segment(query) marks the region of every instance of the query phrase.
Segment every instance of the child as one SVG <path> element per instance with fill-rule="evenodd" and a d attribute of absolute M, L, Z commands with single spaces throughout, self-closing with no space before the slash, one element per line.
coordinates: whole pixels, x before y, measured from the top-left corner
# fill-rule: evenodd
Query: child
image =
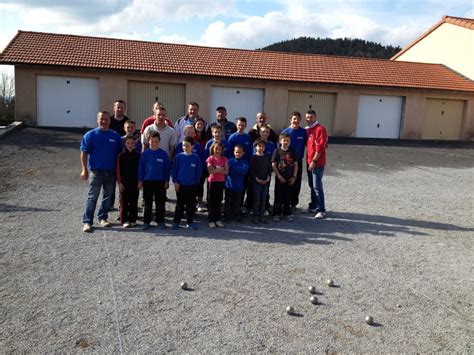
<path fill-rule="evenodd" d="M 206 161 L 209 174 L 208 180 L 209 184 L 208 216 L 209 228 L 224 227 L 224 225 L 221 220 L 221 206 L 226 175 L 228 174 L 228 159 L 223 155 L 224 147 L 221 142 L 214 142 L 210 148 L 210 155 Z"/>
<path fill-rule="evenodd" d="M 228 158 L 230 158 L 229 154 L 232 155 L 233 150 L 229 150 L 229 143 L 224 139 L 222 139 L 222 127 L 217 125 L 216 125 L 211 128 L 212 136 L 212 138 L 206 143 L 204 151 L 204 158 L 207 159 L 210 155 L 210 146 L 215 142 L 221 142 L 224 148 L 224 150 L 223 155 Z"/>
<path fill-rule="evenodd" d="M 186 125 L 183 130 L 185 138 L 186 137 L 191 137 L 195 143 L 194 144 L 192 149 L 192 153 L 196 154 L 199 157 L 201 157 L 201 149 L 200 144 L 194 141 L 195 131 L 194 127 L 191 125 Z M 175 156 L 184 151 L 182 143 L 177 143 L 174 150 L 174 156 Z"/>
<path fill-rule="evenodd" d="M 177 200 L 172 228 L 177 230 L 185 209 L 186 213 L 187 227 L 193 229 L 197 229 L 197 226 L 194 222 L 195 204 L 197 188 L 202 174 L 202 163 L 200 157 L 192 151 L 195 145 L 193 137 L 189 136 L 185 136 L 181 144 L 182 146 L 183 152 L 176 155 L 173 162 L 173 168 L 172 179 L 174 183 L 177 196 Z"/>
<path fill-rule="evenodd" d="M 256 224 L 259 220 L 262 223 L 267 223 L 267 221 L 264 214 L 266 209 L 266 201 L 268 193 L 272 170 L 271 167 L 271 161 L 269 156 L 265 154 L 265 142 L 258 138 L 254 143 L 256 154 L 250 158 L 249 169 L 249 188 L 252 192 L 252 202 L 253 204 L 252 209 L 253 211 L 252 222 Z"/>
<path fill-rule="evenodd" d="M 292 147 L 295 151 L 296 158 L 298 163 L 298 170 L 296 180 L 292 187 L 291 200 L 292 211 L 293 213 L 297 211 L 297 206 L 299 203 L 299 196 L 301 188 L 303 161 L 307 138 L 307 134 L 306 130 L 300 126 L 302 118 L 300 112 L 296 111 L 291 113 L 290 126 L 284 129 L 281 133 L 286 133 L 290 135 L 291 139 L 290 147 Z"/>
<path fill-rule="evenodd" d="M 206 208 L 203 202 L 204 190 L 204 184 L 206 179 L 208 175 L 204 155 L 205 157 L 204 150 L 205 146 L 208 140 L 207 132 L 205 128 L 205 121 L 201 118 L 199 118 L 194 122 L 195 134 L 194 138 L 195 142 L 199 143 L 201 151 L 200 156 L 202 160 L 203 166 L 201 177 L 197 189 L 197 201 L 198 205 L 197 210 L 199 212 L 204 212 Z"/>
<path fill-rule="evenodd" d="M 245 133 L 245 130 L 247 126 L 247 119 L 244 117 L 238 117 L 236 124 L 237 128 L 237 132 L 233 133 L 229 138 L 229 147 L 232 152 L 237 144 L 243 145 L 244 150 L 244 154 L 243 158 L 248 162 L 249 161 L 253 151 L 253 143 L 252 139 L 249 134 Z M 243 204 L 244 198 L 248 183 L 248 174 L 244 182 L 244 189 L 242 193 L 241 202 L 241 207 Z M 252 206 L 248 206 L 249 209 Z"/>
<path fill-rule="evenodd" d="M 124 123 L 124 127 L 126 134 L 126 135 L 122 137 L 125 144 L 125 139 L 127 136 L 131 136 L 135 138 L 135 150 L 140 153 L 142 152 L 141 136 L 139 131 L 137 130 L 136 129 L 136 125 L 135 121 L 133 121 L 129 120 Z"/>
<path fill-rule="evenodd" d="M 293 221 L 293 217 L 291 215 L 291 199 L 292 185 L 295 183 L 298 169 L 298 165 L 293 148 L 290 148 L 291 137 L 285 133 L 281 133 L 279 137 L 280 147 L 274 151 L 272 159 L 272 168 L 276 175 L 275 184 L 274 209 L 273 211 L 274 217 L 274 221 L 278 222 L 283 211 L 286 221 Z"/>
<path fill-rule="evenodd" d="M 153 201 L 155 201 L 155 217 L 158 227 L 162 229 L 167 228 L 164 222 L 165 212 L 165 201 L 166 191 L 169 187 L 170 169 L 170 161 L 167 152 L 160 148 L 160 134 L 157 132 L 151 132 L 149 139 L 149 148 L 143 152 L 140 161 L 138 175 L 138 187 L 143 188 L 143 192 L 145 203 L 144 217 L 143 221 L 144 223 L 142 228 L 145 230 L 149 229 L 151 221 Z"/>
<path fill-rule="evenodd" d="M 134 227 L 136 223 L 137 219 L 138 199 L 139 195 L 138 184 L 138 169 L 140 158 L 140 153 L 136 151 L 135 142 L 136 144 L 136 138 L 130 135 L 125 137 L 124 142 L 125 146 L 125 150 L 119 154 L 117 161 L 117 179 L 120 195 L 120 222 L 124 228 Z"/>
<path fill-rule="evenodd" d="M 234 158 L 231 158 L 228 163 L 229 173 L 226 178 L 225 187 L 225 201 L 224 216 L 226 220 L 230 220 L 234 217 L 238 222 L 242 222 L 240 207 L 241 196 L 244 184 L 244 179 L 248 172 L 248 164 L 246 160 L 242 158 L 244 151 L 243 147 L 240 145 L 236 145 L 234 149 Z"/>

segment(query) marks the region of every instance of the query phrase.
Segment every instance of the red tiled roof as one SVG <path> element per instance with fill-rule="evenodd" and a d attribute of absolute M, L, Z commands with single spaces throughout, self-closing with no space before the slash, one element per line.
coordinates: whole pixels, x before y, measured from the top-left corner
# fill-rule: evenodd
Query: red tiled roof
<path fill-rule="evenodd" d="M 443 18 L 437 23 L 410 44 L 392 57 L 389 59 L 394 60 L 400 56 L 430 34 L 440 26 L 445 23 L 448 23 L 462 27 L 472 30 L 474 30 L 474 19 L 455 17 L 447 16 L 443 16 Z"/>
<path fill-rule="evenodd" d="M 386 87 L 421 88 L 474 92 L 474 83 L 442 65 L 361 58 L 354 58 L 333 56 L 219 48 L 104 38 L 34 32 L 19 31 L 0 55 L 0 64 L 21 65 L 44 65 L 99 69 L 124 70 L 223 77 L 317 83 L 380 86 Z M 114 52 L 121 55 L 114 56 Z"/>

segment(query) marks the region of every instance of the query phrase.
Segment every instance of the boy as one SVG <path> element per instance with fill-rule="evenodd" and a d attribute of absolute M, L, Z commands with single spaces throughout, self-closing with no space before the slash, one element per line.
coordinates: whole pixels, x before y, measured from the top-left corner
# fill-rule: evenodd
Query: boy
<path fill-rule="evenodd" d="M 140 158 L 140 153 L 136 151 L 136 137 L 130 135 L 125 137 L 124 141 L 125 149 L 122 153 L 119 154 L 117 161 L 117 179 L 120 195 L 120 222 L 124 228 L 134 227 L 137 220 L 137 213 L 139 192 L 138 187 L 138 169 Z"/>
<path fill-rule="evenodd" d="M 291 202 L 292 212 L 297 212 L 297 206 L 299 203 L 299 196 L 301 188 L 302 175 L 303 161 L 305 149 L 307 138 L 307 134 L 306 130 L 300 126 L 302 118 L 300 112 L 296 111 L 291 113 L 290 126 L 284 129 L 281 133 L 286 133 L 290 135 L 291 141 L 290 145 L 295 151 L 296 159 L 298 163 L 298 170 L 295 183 L 292 185 Z"/>
<path fill-rule="evenodd" d="M 240 145 L 236 145 L 234 149 L 234 158 L 231 158 L 228 163 L 229 173 L 226 178 L 225 187 L 225 205 L 224 214 L 225 220 L 229 221 L 234 217 L 238 222 L 242 222 L 240 207 L 241 196 L 244 185 L 244 179 L 248 172 L 249 167 L 247 161 L 242 158 L 244 151 L 243 147 Z"/>
<path fill-rule="evenodd" d="M 274 217 L 274 221 L 278 222 L 282 213 L 287 221 L 293 221 L 293 217 L 291 215 L 291 196 L 292 186 L 295 183 L 298 169 L 298 163 L 295 156 L 294 150 L 290 146 L 291 139 L 289 135 L 285 133 L 281 133 L 279 137 L 280 147 L 275 150 L 272 157 L 272 168 L 276 175 L 275 184 L 274 209 L 273 211 Z"/>
<path fill-rule="evenodd" d="M 155 217 L 158 227 L 162 229 L 167 228 L 164 222 L 165 212 L 165 201 L 166 191 L 169 187 L 170 169 L 170 160 L 166 151 L 160 148 L 160 134 L 157 132 L 151 132 L 148 143 L 149 148 L 143 152 L 140 159 L 138 175 L 138 187 L 143 189 L 145 204 L 143 229 L 146 230 L 150 228 L 153 200 L 155 201 Z"/>
<path fill-rule="evenodd" d="M 209 140 L 207 142 L 204 149 L 204 160 L 206 160 L 210 155 L 209 150 L 211 146 L 214 142 L 220 142 L 223 144 L 224 148 L 224 154 L 222 154 L 228 158 L 230 158 L 231 157 L 233 150 L 230 150 L 229 144 L 226 140 L 222 138 L 222 127 L 217 125 L 213 125 L 211 129 L 212 138 Z"/>
<path fill-rule="evenodd" d="M 188 125 L 184 127 L 184 133 L 185 137 L 192 137 L 194 142 L 195 131 L 194 127 L 192 125 Z M 201 148 L 199 143 L 195 142 L 193 147 L 192 152 L 197 155 L 201 158 Z M 174 150 L 174 156 L 178 155 L 178 154 L 183 152 L 183 147 L 182 143 L 177 143 Z"/>
<path fill-rule="evenodd" d="M 177 196 L 177 200 L 172 228 L 177 230 L 185 209 L 186 213 L 187 227 L 196 230 L 197 226 L 194 222 L 195 204 L 197 189 L 202 172 L 202 162 L 198 155 L 193 153 L 193 149 L 195 145 L 193 137 L 185 136 L 182 143 L 183 152 L 176 155 L 173 162 L 173 168 L 172 179 L 174 183 Z"/>
<path fill-rule="evenodd" d="M 259 220 L 262 223 L 267 223 L 264 213 L 266 209 L 266 201 L 268 193 L 272 169 L 271 166 L 271 161 L 269 156 L 265 154 L 265 142 L 258 138 L 254 143 L 256 154 L 250 158 L 249 169 L 250 183 L 249 185 L 252 190 L 252 196 L 253 204 L 252 209 L 253 211 L 252 222 L 256 224 Z"/>
<path fill-rule="evenodd" d="M 123 138 L 124 146 L 125 148 L 125 141 L 126 137 L 131 136 L 135 138 L 135 150 L 140 153 L 142 152 L 141 136 L 138 130 L 136 130 L 136 122 L 134 121 L 129 120 L 124 123 L 124 127 L 126 134 L 121 138 Z"/>

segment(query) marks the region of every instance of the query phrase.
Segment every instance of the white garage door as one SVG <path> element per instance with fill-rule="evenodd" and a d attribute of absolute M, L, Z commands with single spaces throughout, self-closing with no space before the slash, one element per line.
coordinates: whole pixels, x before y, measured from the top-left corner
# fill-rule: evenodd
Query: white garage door
<path fill-rule="evenodd" d="M 403 103 L 403 97 L 396 96 L 368 95 L 361 95 L 359 99 L 359 104 L 357 122 L 356 137 L 375 138 L 399 138 Z"/>
<path fill-rule="evenodd" d="M 49 76 L 39 75 L 37 78 L 37 122 L 38 126 L 60 127 L 84 127 L 91 128 L 96 126 L 96 116 L 99 109 L 99 86 L 98 79 L 89 78 L 54 76 Z"/>
<path fill-rule="evenodd" d="M 262 89 L 245 88 L 225 87 L 218 87 L 216 86 L 212 88 L 211 110 L 209 116 L 209 120 L 213 123 L 216 119 L 215 114 L 215 110 L 218 106 L 222 106 L 226 107 L 228 120 L 235 122 L 235 119 L 242 116 L 247 118 L 248 126 L 254 125 L 256 113 L 263 111 L 264 97 L 264 90 Z"/>

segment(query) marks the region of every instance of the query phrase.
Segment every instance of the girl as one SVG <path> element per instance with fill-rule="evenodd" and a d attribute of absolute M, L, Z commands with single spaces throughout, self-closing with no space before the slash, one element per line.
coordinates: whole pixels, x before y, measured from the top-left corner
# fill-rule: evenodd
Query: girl
<path fill-rule="evenodd" d="M 209 228 L 221 227 L 225 227 L 221 220 L 221 207 L 226 176 L 228 173 L 228 159 L 223 155 L 224 147 L 221 142 L 214 142 L 210 148 L 210 156 L 206 161 L 209 174 L 208 180 L 209 184 L 209 197 L 208 206 L 209 208 L 208 215 Z"/>
<path fill-rule="evenodd" d="M 208 139 L 208 135 L 205 129 L 205 123 L 202 118 L 198 118 L 194 123 L 195 134 L 194 137 L 194 141 L 200 145 L 201 152 L 200 157 L 204 157 L 204 150 L 206 143 Z M 204 184 L 208 174 L 206 166 L 205 160 L 202 161 L 203 165 L 202 174 L 199 183 L 197 187 L 197 212 L 205 212 L 205 205 L 203 202 L 204 188 Z"/>

